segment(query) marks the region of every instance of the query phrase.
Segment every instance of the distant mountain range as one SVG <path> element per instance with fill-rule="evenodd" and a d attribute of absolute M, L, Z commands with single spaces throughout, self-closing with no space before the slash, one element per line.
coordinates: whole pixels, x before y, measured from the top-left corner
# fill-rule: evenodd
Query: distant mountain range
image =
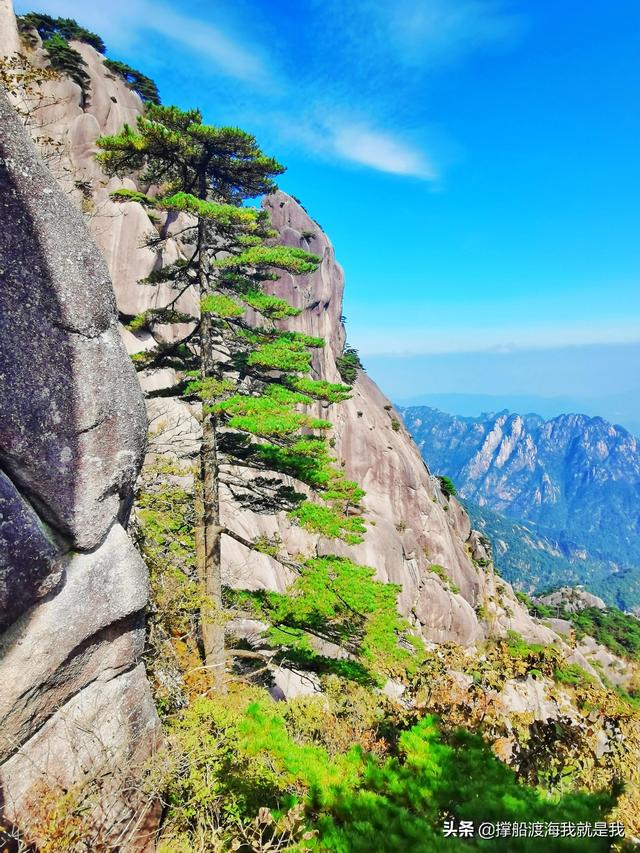
<path fill-rule="evenodd" d="M 566 412 L 579 412 L 592 417 L 598 415 L 613 424 L 620 424 L 635 436 L 640 438 L 640 387 L 637 390 L 591 398 L 586 396 L 565 396 L 545 397 L 532 394 L 471 394 L 437 393 L 423 394 L 396 400 L 404 407 L 426 406 L 446 412 L 455 412 L 458 416 L 475 417 L 483 413 L 497 413 L 505 410 L 524 413 L 534 412 L 546 419 L 552 419 Z"/>
<path fill-rule="evenodd" d="M 610 602 L 626 608 L 640 605 L 640 441 L 625 429 L 611 424 L 601 418 L 582 415 L 563 415 L 547 420 L 535 414 L 521 415 L 505 411 L 473 417 L 452 416 L 425 405 L 399 409 L 425 460 L 435 473 L 448 475 L 454 481 L 476 524 L 493 540 L 497 565 L 507 578 L 530 592 L 561 583 L 582 583 Z"/>

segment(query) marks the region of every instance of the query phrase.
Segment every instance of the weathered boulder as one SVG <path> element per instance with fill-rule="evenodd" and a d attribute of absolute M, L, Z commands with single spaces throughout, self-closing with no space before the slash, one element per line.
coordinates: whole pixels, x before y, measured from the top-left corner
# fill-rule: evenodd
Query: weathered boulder
<path fill-rule="evenodd" d="M 77 548 L 90 550 L 103 540 L 115 517 L 126 513 L 145 446 L 146 418 L 133 367 L 127 357 L 118 333 L 115 305 L 106 265 L 88 235 L 80 213 L 59 190 L 52 176 L 41 162 L 8 101 L 0 97 L 0 204 L 4 225 L 0 233 L 2 284 L 0 292 L 0 363 L 3 377 L 0 389 L 0 466 L 41 515 Z"/>
<path fill-rule="evenodd" d="M 20 494 L 11 481 L 0 470 L 0 630 L 7 627 L 34 602 L 55 588 L 63 578 L 63 568 L 59 548 L 51 533 L 30 505 Z"/>
<path fill-rule="evenodd" d="M 536 601 L 553 608 L 557 608 L 560 611 L 564 610 L 569 613 L 575 613 L 588 608 L 606 609 L 606 603 L 599 597 L 579 586 L 577 587 L 562 587 L 536 599 Z"/>
<path fill-rule="evenodd" d="M 146 569 L 124 529 L 146 442 L 146 417 L 139 385 L 119 334 L 116 307 L 107 267 L 81 216 L 45 166 L 5 96 L 0 91 L 0 209 L 4 226 L 0 232 L 0 632 L 0 720 L 0 810 L 4 818 L 29 835 L 43 788 L 86 789 L 93 798 L 89 810 L 96 833 L 142 826 L 156 812 L 154 803 L 139 794 L 141 766 L 154 748 L 159 725 L 140 659 L 144 637 L 144 609 L 148 598 Z M 121 849 L 138 850 L 146 844 L 135 830 Z"/>
<path fill-rule="evenodd" d="M 48 792 L 65 791 L 75 798 L 74 807 L 91 828 L 83 833 L 85 843 L 95 842 L 91 849 L 111 849 L 135 853 L 154 850 L 153 839 L 158 820 L 159 805 L 156 799 L 147 792 L 137 775 L 158 737 L 155 712 L 142 664 L 104 683 L 93 682 L 77 694 L 43 725 L 25 745 L 0 767 L 0 809 L 4 818 L 3 823 L 31 827 L 31 837 L 38 841 L 38 821 L 31 816 L 42 817 L 42 800 L 46 807 L 54 804 Z"/>
<path fill-rule="evenodd" d="M 65 581 L 60 588 L 12 625 L 0 639 L 0 672 L 4 685 L 0 700 L 0 762 L 13 752 L 12 745 L 22 743 L 60 706 L 92 680 L 106 682 L 131 665 L 143 653 L 144 625 L 142 614 L 148 598 L 147 569 L 123 528 L 116 524 L 103 544 L 95 552 L 67 555 L 63 558 Z"/>

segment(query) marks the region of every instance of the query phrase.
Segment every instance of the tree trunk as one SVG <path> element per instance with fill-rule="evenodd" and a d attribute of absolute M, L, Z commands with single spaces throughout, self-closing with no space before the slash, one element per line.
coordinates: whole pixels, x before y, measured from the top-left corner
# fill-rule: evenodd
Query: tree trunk
<path fill-rule="evenodd" d="M 219 472 L 216 415 L 203 413 L 203 436 L 200 450 L 199 483 L 196 488 L 196 556 L 203 602 L 200 612 L 204 660 L 212 683 L 217 692 L 226 692 L 225 679 L 225 629 L 223 617 L 221 571 L 221 537 L 219 491 Z M 201 372 L 202 379 L 215 375 L 217 369 L 213 359 L 213 331 L 210 315 L 203 314 L 200 322 Z M 209 288 L 205 267 L 206 263 L 206 223 L 200 221 L 198 229 L 198 269 L 200 297 L 207 296 Z"/>

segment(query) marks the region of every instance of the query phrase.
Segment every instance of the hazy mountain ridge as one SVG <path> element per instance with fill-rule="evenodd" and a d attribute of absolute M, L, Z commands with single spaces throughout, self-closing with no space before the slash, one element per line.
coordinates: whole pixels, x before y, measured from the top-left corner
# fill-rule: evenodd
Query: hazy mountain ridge
<path fill-rule="evenodd" d="M 638 440 L 622 427 L 613 425 L 601 418 L 569 413 L 547 420 L 535 414 L 519 415 L 505 411 L 473 418 L 453 416 L 432 408 L 419 406 L 400 410 L 423 455 L 433 469 L 454 479 L 461 497 L 468 501 L 475 523 L 496 542 L 496 562 L 506 576 L 532 590 L 557 582 L 590 583 L 611 602 L 638 604 L 633 568 L 640 566 L 640 452 Z"/>

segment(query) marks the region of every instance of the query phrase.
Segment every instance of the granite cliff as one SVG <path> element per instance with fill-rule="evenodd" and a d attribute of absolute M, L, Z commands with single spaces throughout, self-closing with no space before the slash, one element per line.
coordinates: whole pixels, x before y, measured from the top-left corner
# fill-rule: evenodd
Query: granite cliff
<path fill-rule="evenodd" d="M 370 521 L 365 543 L 350 550 L 354 559 L 374 567 L 380 579 L 402 584 L 401 608 L 427 638 L 438 642 L 452 640 L 470 644 L 487 630 L 479 622 L 473 609 L 486 600 L 495 601 L 497 624 L 535 636 L 541 632 L 507 590 L 505 602 L 514 615 L 508 618 L 496 592 L 494 575 L 476 564 L 487 557 L 460 504 L 446 499 L 407 432 L 399 428 L 394 408 L 364 372 L 360 372 L 350 401 L 327 414 L 334 427 L 335 450 L 349 476 L 358 481 L 366 491 L 365 510 Z M 88 44 L 73 42 L 85 61 L 90 81 L 89 94 L 81 106 L 77 85 L 65 78 L 43 84 L 48 98 L 34 113 L 33 126 L 44 126 L 64 151 L 55 164 L 63 188 L 84 210 L 89 228 L 105 259 L 113 285 L 123 341 L 131 355 L 158 343 L 180 340 L 189 330 L 188 324 L 159 325 L 133 333 L 125 324 L 148 309 L 165 305 L 171 297 L 167 286 L 143 287 L 138 281 L 190 252 L 179 236 L 186 215 L 168 215 L 155 224 L 138 201 L 114 202 L 108 194 L 119 187 L 136 188 L 134 180 L 105 179 L 94 159 L 96 137 L 119 130 L 125 122 L 132 123 L 143 106 L 137 95 L 104 66 L 104 58 Z M 314 365 L 318 377 L 340 382 L 336 364 L 346 342 L 342 318 L 343 275 L 328 238 L 297 201 L 279 192 L 265 200 L 274 224 L 285 244 L 309 248 L 323 259 L 317 273 L 296 280 L 284 274 L 272 289 L 303 311 L 289 326 L 328 341 Z M 149 459 L 163 452 L 192 456 L 198 435 L 197 412 L 192 405 L 166 395 L 182 378 L 173 370 L 143 371 L 138 374 L 145 395 L 152 439 Z M 227 495 L 226 514 L 249 539 L 278 532 L 286 548 L 321 553 L 327 544 L 305 535 L 282 517 L 259 517 L 239 509 Z M 256 556 L 242 552 L 237 542 L 226 541 L 224 558 L 230 577 L 242 569 L 243 575 L 266 587 L 281 588 L 288 576 L 282 565 L 266 555 L 256 563 Z M 192 314 L 199 309 L 194 292 L 185 292 L 174 308 Z M 443 566 L 457 593 L 428 568 L 433 564 Z M 146 245 L 149 234 L 167 237 L 159 250 Z"/>
<path fill-rule="evenodd" d="M 0 791 L 4 818 L 20 825 L 43 780 L 67 787 L 88 776 L 95 778 L 124 763 L 135 776 L 135 766 L 149 755 L 157 730 L 157 718 L 140 659 L 144 643 L 144 610 L 148 595 L 146 569 L 125 529 L 135 482 L 145 450 L 146 420 L 140 389 L 118 333 L 116 308 L 104 259 L 91 240 L 79 211 L 59 189 L 4 95 L 0 95 L 0 188 L 5 226 L 0 243 L 2 326 L 0 361 L 2 368 L 0 444 L 2 522 L 0 526 L 0 670 L 4 686 L 0 703 Z M 99 805 L 115 839 L 131 819 L 145 822 L 140 802 L 122 792 L 122 777 L 103 784 Z"/>

